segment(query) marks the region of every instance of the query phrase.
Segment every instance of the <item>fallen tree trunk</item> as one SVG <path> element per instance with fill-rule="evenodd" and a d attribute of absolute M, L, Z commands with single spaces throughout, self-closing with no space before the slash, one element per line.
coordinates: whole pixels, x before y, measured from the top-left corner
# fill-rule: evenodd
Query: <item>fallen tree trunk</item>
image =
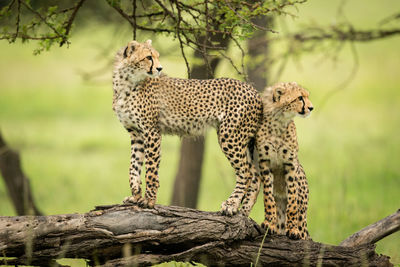
<path fill-rule="evenodd" d="M 0 255 L 4 256 L 0 264 L 37 265 L 43 266 L 54 264 L 54 260 L 61 258 L 79 258 L 88 259 L 90 265 L 116 266 L 125 266 L 129 264 L 148 265 L 169 261 L 190 261 L 199 262 L 209 266 L 248 266 L 252 265 L 288 266 L 392 266 L 387 256 L 375 254 L 375 245 L 369 244 L 353 247 L 333 246 L 311 241 L 294 241 L 282 236 L 267 236 L 263 242 L 264 231 L 252 220 L 240 215 L 227 217 L 215 212 L 205 212 L 187 208 L 162 206 L 156 205 L 155 209 L 141 209 L 136 206 L 116 205 L 114 206 L 102 206 L 93 211 L 83 214 L 54 215 L 50 216 L 30 216 L 0 217 Z"/>

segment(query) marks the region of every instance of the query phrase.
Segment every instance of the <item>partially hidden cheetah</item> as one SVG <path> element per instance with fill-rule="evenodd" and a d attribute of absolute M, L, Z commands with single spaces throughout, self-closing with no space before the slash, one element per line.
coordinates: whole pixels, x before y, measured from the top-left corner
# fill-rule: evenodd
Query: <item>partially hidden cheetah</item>
<path fill-rule="evenodd" d="M 227 78 L 202 80 L 172 78 L 161 74 L 162 67 L 159 61 L 159 53 L 151 46 L 151 39 L 143 43 L 132 41 L 116 55 L 113 74 L 113 109 L 131 137 L 131 157 L 129 179 L 132 196 L 128 197 L 125 201 L 139 204 L 143 207 L 153 207 L 156 201 L 156 196 L 159 185 L 158 172 L 160 160 L 160 150 L 161 134 L 175 134 L 181 136 L 190 136 L 203 135 L 208 125 L 216 128 L 220 147 L 234 169 L 236 176 L 236 185 L 230 197 L 221 205 L 223 214 L 232 215 L 236 213 L 249 187 L 254 192 L 252 182 L 257 174 L 248 151 L 254 147 L 256 134 L 262 119 L 263 107 L 260 94 L 250 85 L 237 80 Z M 146 189 L 143 197 L 141 193 L 141 169 L 145 161 L 146 172 L 145 177 Z M 254 201 L 250 200 L 243 204 L 241 211 L 245 216 L 249 213 Z"/>
<path fill-rule="evenodd" d="M 258 152 L 259 169 L 261 178 L 264 186 L 264 198 L 265 220 L 261 225 L 271 233 L 284 234 L 293 239 L 309 239 L 306 217 L 309 191 L 305 173 L 298 159 L 298 146 L 296 128 L 293 120 L 295 116 L 307 117 L 313 109 L 313 106 L 309 99 L 309 93 L 295 82 L 291 83 L 278 83 L 271 87 L 266 88 L 262 95 L 264 107 L 264 118 L 256 136 L 256 148 Z M 257 194 L 253 194 L 250 198 L 256 198 Z"/>

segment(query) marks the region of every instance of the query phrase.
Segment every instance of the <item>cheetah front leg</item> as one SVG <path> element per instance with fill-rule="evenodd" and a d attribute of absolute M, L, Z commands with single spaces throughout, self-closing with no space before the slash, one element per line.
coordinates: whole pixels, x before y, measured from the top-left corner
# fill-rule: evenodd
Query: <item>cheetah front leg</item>
<path fill-rule="evenodd" d="M 288 201 L 286 209 L 286 234 L 289 238 L 294 239 L 300 239 L 301 235 L 298 227 L 299 223 L 299 209 L 298 196 L 299 192 L 298 185 L 298 178 L 295 169 L 294 162 L 284 163 L 285 172 L 286 190 Z"/>
<path fill-rule="evenodd" d="M 143 163 L 144 155 L 144 141 L 141 135 L 136 132 L 130 132 L 131 140 L 131 156 L 129 174 L 129 182 L 132 196 L 125 198 L 124 203 L 133 203 L 137 204 L 142 197 L 141 194 L 141 171 Z"/>
<path fill-rule="evenodd" d="M 153 208 L 156 202 L 157 193 L 159 186 L 158 171 L 160 162 L 161 148 L 161 132 L 157 129 L 152 129 L 143 135 L 145 135 L 145 155 L 146 177 L 146 188 L 145 197 L 138 203 L 143 207 Z"/>
<path fill-rule="evenodd" d="M 273 193 L 273 183 L 274 177 L 267 163 L 269 161 L 261 158 L 259 164 L 260 168 L 260 172 L 262 177 L 264 189 L 263 188 L 264 200 L 264 205 L 265 219 L 261 225 L 265 229 L 271 234 L 277 234 L 277 209 L 275 199 Z"/>
<path fill-rule="evenodd" d="M 301 165 L 299 165 L 298 172 L 298 181 L 299 197 L 298 201 L 299 205 L 299 214 L 298 221 L 299 219 L 298 227 L 300 232 L 301 238 L 302 239 L 306 239 L 304 240 L 310 239 L 309 233 L 307 227 L 307 218 L 308 198 L 309 192 L 308 185 L 306 177 L 304 170 Z"/>

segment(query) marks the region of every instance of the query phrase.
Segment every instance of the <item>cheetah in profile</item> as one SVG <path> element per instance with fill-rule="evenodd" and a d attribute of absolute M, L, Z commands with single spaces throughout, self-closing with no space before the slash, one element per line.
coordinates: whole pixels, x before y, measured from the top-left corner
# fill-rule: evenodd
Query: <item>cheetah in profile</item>
<path fill-rule="evenodd" d="M 298 159 L 298 146 L 296 128 L 293 120 L 295 116 L 307 117 L 313 109 L 313 106 L 309 99 L 309 93 L 296 83 L 280 83 L 268 88 L 263 92 L 262 97 L 264 108 L 264 118 L 256 136 L 256 147 L 259 154 L 259 170 L 263 181 L 264 189 L 264 198 L 265 220 L 261 225 L 271 233 L 284 234 L 293 239 L 309 239 L 306 217 L 309 191 L 305 173 Z M 253 194 L 252 198 L 256 198 L 257 194 Z"/>
<path fill-rule="evenodd" d="M 161 134 L 173 134 L 181 136 L 190 136 L 203 135 L 208 125 L 216 128 L 220 147 L 234 169 L 236 176 L 236 185 L 230 197 L 221 205 L 223 214 L 230 215 L 237 213 L 240 205 L 256 173 L 248 152 L 254 147 L 256 134 L 262 119 L 263 106 L 260 95 L 251 85 L 237 80 L 227 78 L 202 80 L 172 78 L 161 74 L 162 67 L 159 61 L 159 53 L 151 46 L 151 39 L 143 43 L 132 41 L 116 55 L 113 74 L 113 109 L 131 137 L 131 155 L 129 179 L 132 196 L 125 199 L 126 202 L 136 203 L 143 207 L 152 208 L 156 202 L 156 196 L 159 185 L 158 171 L 160 160 L 160 154 Z M 146 169 L 145 177 L 146 189 L 143 197 L 141 191 L 141 169 L 144 161 Z M 247 216 L 254 202 L 245 202 L 240 211 Z"/>

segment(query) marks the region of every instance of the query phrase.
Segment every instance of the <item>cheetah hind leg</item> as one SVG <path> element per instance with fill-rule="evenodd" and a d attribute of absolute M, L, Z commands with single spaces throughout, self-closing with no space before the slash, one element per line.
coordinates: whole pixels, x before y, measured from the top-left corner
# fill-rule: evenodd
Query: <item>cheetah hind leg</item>
<path fill-rule="evenodd" d="M 248 181 L 248 184 L 245 196 L 242 201 L 242 205 L 240 211 L 240 213 L 244 215 L 245 216 L 249 216 L 250 213 L 257 199 L 261 183 L 261 179 L 258 172 L 254 166 L 253 164 L 250 168 L 252 175 L 252 179 Z"/>
<path fill-rule="evenodd" d="M 246 149 L 243 147 L 241 156 L 236 157 L 229 157 L 233 154 L 226 153 L 228 159 L 235 170 L 236 176 L 236 185 L 233 191 L 230 196 L 226 201 L 221 204 L 221 210 L 222 214 L 229 216 L 235 215 L 238 211 L 240 205 L 245 197 L 246 192 L 250 183 L 251 183 L 252 177 L 250 170 L 250 166 L 247 160 L 246 153 Z M 245 206 L 244 210 L 244 214 L 248 215 L 255 201 L 249 201 Z M 236 156 L 240 153 L 236 153 L 238 154 L 235 154 Z"/>
<path fill-rule="evenodd" d="M 245 195 L 247 188 L 248 183 L 251 179 L 250 165 L 248 161 L 247 152 L 247 146 L 233 141 L 236 140 L 240 140 L 243 135 L 246 135 L 246 133 L 237 131 L 231 128 L 224 127 L 221 124 L 218 135 L 219 143 L 223 152 L 229 161 L 231 165 L 235 171 L 236 177 L 236 185 L 233 191 L 228 199 L 221 204 L 221 211 L 223 215 L 231 216 L 237 213 L 240 205 Z"/>

